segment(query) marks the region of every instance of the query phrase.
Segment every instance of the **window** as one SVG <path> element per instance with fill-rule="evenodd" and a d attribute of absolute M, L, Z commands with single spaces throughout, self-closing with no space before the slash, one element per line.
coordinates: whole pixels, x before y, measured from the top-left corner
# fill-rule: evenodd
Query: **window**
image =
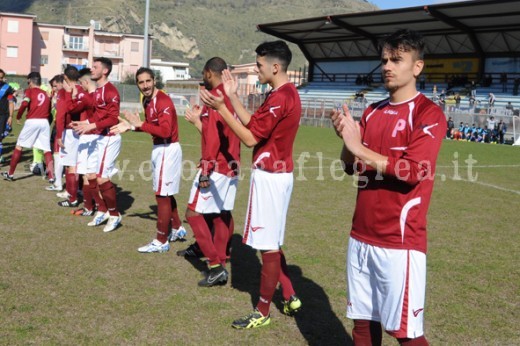
<path fill-rule="evenodd" d="M 40 61 L 41 66 L 47 65 L 48 63 L 48 55 L 42 55 L 41 58 L 41 63 Z"/>
<path fill-rule="evenodd" d="M 84 50 L 84 41 L 82 36 L 70 36 L 69 39 L 69 43 L 68 48 L 78 50 Z"/>
<path fill-rule="evenodd" d="M 19 22 L 14 20 L 8 20 L 7 32 L 8 31 L 10 33 L 18 33 L 19 29 Z"/>
<path fill-rule="evenodd" d="M 18 47 L 14 46 L 7 46 L 7 50 L 6 55 L 8 58 L 17 58 L 18 56 Z"/>
<path fill-rule="evenodd" d="M 139 50 L 139 42 L 132 42 L 131 45 L 131 51 L 134 52 L 138 52 Z"/>
<path fill-rule="evenodd" d="M 41 37 L 43 41 L 48 41 L 49 37 L 49 32 L 41 32 Z"/>

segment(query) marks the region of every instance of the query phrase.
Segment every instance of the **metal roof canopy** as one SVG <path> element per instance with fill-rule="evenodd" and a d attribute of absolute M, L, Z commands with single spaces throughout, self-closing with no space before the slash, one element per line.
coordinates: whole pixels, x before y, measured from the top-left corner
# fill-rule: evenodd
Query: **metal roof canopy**
<path fill-rule="evenodd" d="M 425 58 L 478 57 L 482 73 L 485 57 L 520 57 L 520 0 L 478 0 L 378 11 L 325 16 L 284 22 L 261 24 L 257 26 L 260 31 L 288 41 L 297 44 L 312 66 L 318 62 L 356 60 L 380 60 L 380 52 L 378 43 L 382 38 L 400 28 L 407 28 L 421 32 L 425 39 L 426 45 Z"/>

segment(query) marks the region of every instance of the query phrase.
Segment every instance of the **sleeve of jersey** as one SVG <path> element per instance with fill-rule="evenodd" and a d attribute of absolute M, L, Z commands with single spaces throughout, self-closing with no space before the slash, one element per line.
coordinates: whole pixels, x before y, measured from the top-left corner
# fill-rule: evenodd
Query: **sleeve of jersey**
<path fill-rule="evenodd" d="M 443 112 L 437 107 L 429 107 L 423 111 L 421 118 L 415 123 L 410 142 L 407 148 L 400 157 L 389 157 L 387 164 L 385 175 L 394 177 L 411 185 L 415 185 L 421 181 L 427 179 L 433 179 L 433 170 L 435 165 L 442 141 L 446 133 L 446 121 Z"/>
<path fill-rule="evenodd" d="M 281 119 L 284 113 L 282 107 L 283 107 L 281 102 L 276 102 L 277 100 L 273 98 L 273 100 L 270 100 L 269 104 L 266 103 L 252 115 L 250 122 L 246 126 L 252 133 L 256 140 L 258 141 L 269 138 L 274 128 Z"/>
<path fill-rule="evenodd" d="M 217 123 L 220 116 L 217 112 L 208 109 L 208 120 L 203 128 L 202 135 L 204 139 L 203 141 L 205 144 L 203 149 L 201 161 L 202 175 L 209 175 L 215 169 L 215 165 L 217 161 L 217 157 L 220 146 L 220 139 L 218 131 Z"/>
<path fill-rule="evenodd" d="M 56 138 L 61 138 L 65 128 L 66 108 L 66 101 L 63 99 L 59 99 L 56 105 L 55 126 L 56 124 Z"/>
<path fill-rule="evenodd" d="M 115 92 L 106 93 L 106 97 L 108 101 L 106 104 L 106 112 L 103 117 L 99 119 L 96 123 L 96 128 L 99 130 L 109 129 L 111 127 L 118 124 L 119 120 L 120 104 L 119 95 Z"/>
<path fill-rule="evenodd" d="M 167 139 L 171 137 L 172 133 L 172 123 L 173 119 L 172 108 L 170 105 L 162 105 L 162 109 L 158 109 L 158 124 L 153 124 L 148 122 L 144 122 L 141 127 L 141 131 L 148 133 L 156 137 Z"/>
<path fill-rule="evenodd" d="M 23 114 L 27 108 L 29 104 L 30 100 L 29 93 L 30 89 L 24 93 L 24 97 L 18 111 L 17 116 L 16 115 L 17 120 L 20 120 Z"/>

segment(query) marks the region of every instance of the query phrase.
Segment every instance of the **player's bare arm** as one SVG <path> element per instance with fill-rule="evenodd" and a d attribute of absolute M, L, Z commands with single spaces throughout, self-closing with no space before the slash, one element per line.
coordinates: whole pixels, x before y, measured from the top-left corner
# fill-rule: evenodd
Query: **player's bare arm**
<path fill-rule="evenodd" d="M 202 109 L 203 108 L 198 105 L 196 105 L 191 108 L 188 108 L 185 113 L 185 117 L 186 121 L 187 121 L 195 126 L 199 132 L 200 133 L 202 133 L 202 123 L 200 119 L 200 118 L 202 114 Z"/>
<path fill-rule="evenodd" d="M 230 71 L 227 69 L 222 71 L 222 79 L 224 90 L 230 101 L 233 107 L 235 112 L 242 123 L 242 124 L 247 125 L 251 119 L 251 115 L 245 108 L 241 102 L 238 96 L 238 82 L 232 75 Z"/>
<path fill-rule="evenodd" d="M 218 97 L 212 94 L 206 90 L 201 90 L 200 93 L 201 99 L 207 106 L 216 110 L 221 114 L 224 120 L 232 130 L 246 146 L 251 147 L 255 146 L 258 142 L 250 130 L 244 126 L 241 122 L 236 121 L 232 113 L 229 111 L 224 102 L 224 95 L 217 89 Z"/>
<path fill-rule="evenodd" d="M 353 119 L 350 113 L 345 113 L 345 116 L 339 121 L 338 128 L 341 128 L 341 133 L 346 149 L 353 155 L 381 173 L 385 173 L 388 159 L 388 157 L 375 152 L 369 149 L 362 144 L 361 133 L 359 123 Z"/>

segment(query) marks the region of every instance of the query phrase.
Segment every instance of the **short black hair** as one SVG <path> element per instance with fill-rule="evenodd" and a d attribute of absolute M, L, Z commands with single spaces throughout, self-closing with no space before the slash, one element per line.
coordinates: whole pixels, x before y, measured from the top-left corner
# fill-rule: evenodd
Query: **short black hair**
<path fill-rule="evenodd" d="M 3 74 L 4 74 L 5 77 L 5 71 L 2 69 L 0 69 L 0 73 Z"/>
<path fill-rule="evenodd" d="M 222 71 L 226 69 L 227 68 L 227 64 L 224 59 L 223 59 L 219 57 L 213 57 L 208 60 L 204 66 L 203 70 L 206 71 L 211 71 L 219 75 L 221 75 Z"/>
<path fill-rule="evenodd" d="M 93 62 L 100 62 L 103 66 L 104 68 L 108 69 L 107 77 L 111 72 L 112 70 L 112 61 L 109 59 L 105 57 L 97 57 L 99 58 L 94 58 Z"/>
<path fill-rule="evenodd" d="M 32 71 L 34 72 L 29 73 L 27 77 L 28 81 L 29 80 L 34 84 L 38 86 L 40 86 L 42 81 L 40 73 L 38 72 Z"/>
<path fill-rule="evenodd" d="M 67 66 L 64 71 L 64 75 L 67 76 L 68 79 L 72 81 L 77 81 L 80 77 L 80 75 L 78 70 L 75 66 L 71 65 L 67 65 Z"/>
<path fill-rule="evenodd" d="M 292 54 L 286 42 L 280 40 L 275 41 L 265 42 L 256 47 L 255 51 L 258 56 L 270 58 L 274 58 L 280 61 L 283 71 L 286 72 L 289 65 L 292 59 Z"/>
<path fill-rule="evenodd" d="M 89 68 L 82 68 L 79 72 L 79 78 L 81 78 L 87 75 L 90 76 L 91 74 L 91 72 Z"/>
<path fill-rule="evenodd" d="M 54 82 L 59 83 L 63 83 L 64 80 L 63 75 L 64 74 L 57 74 L 59 75 L 55 75 L 49 82 L 50 86 L 51 84 L 51 87 Z"/>
<path fill-rule="evenodd" d="M 418 32 L 413 30 L 407 29 L 399 29 L 393 33 L 383 39 L 381 43 L 381 49 L 387 47 L 394 50 L 414 51 L 418 60 L 424 60 L 424 54 L 425 42 L 423 36 Z"/>
<path fill-rule="evenodd" d="M 155 80 L 155 74 L 153 70 L 149 68 L 145 67 L 141 67 L 136 71 L 135 78 L 137 84 L 138 79 L 137 81 L 138 76 L 144 73 L 145 73 L 149 74 L 152 79 Z"/>

